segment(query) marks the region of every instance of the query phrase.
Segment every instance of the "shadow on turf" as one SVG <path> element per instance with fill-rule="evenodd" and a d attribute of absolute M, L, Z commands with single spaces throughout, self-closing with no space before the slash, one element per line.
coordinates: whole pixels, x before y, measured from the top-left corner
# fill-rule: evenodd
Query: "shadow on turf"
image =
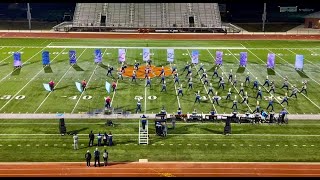
<path fill-rule="evenodd" d="M 246 68 L 241 66 L 237 69 L 236 73 L 244 73 L 244 72 Z"/>
<path fill-rule="evenodd" d="M 297 70 L 295 71 L 301 76 L 299 77 L 305 78 L 309 78 L 303 71 Z"/>
<path fill-rule="evenodd" d="M 85 128 L 77 129 L 79 130 L 74 130 L 67 132 L 67 134 L 72 135 L 76 133 L 76 134 L 80 134 L 78 133 L 86 130 L 90 128 L 86 127 Z"/>
<path fill-rule="evenodd" d="M 13 70 L 11 74 L 12 76 L 16 76 L 20 74 L 21 70 L 21 68 L 17 68 Z"/>
<path fill-rule="evenodd" d="M 56 88 L 54 89 L 56 90 L 68 88 L 70 85 L 65 85 L 67 86 L 64 86 Z"/>
<path fill-rule="evenodd" d="M 83 69 L 79 66 L 76 64 L 72 65 L 72 67 L 77 71 L 84 71 L 84 69 Z"/>
<path fill-rule="evenodd" d="M 10 63 L 0 63 L 0 66 L 5 66 L 9 64 Z"/>
<path fill-rule="evenodd" d="M 267 68 L 267 74 L 270 75 L 275 75 L 275 71 L 273 69 L 269 68 Z"/>
<path fill-rule="evenodd" d="M 49 66 L 44 66 L 44 72 L 47 73 L 53 73 L 52 68 Z"/>
<path fill-rule="evenodd" d="M 103 64 L 104 63 L 99 63 L 99 66 L 105 69 L 108 69 L 108 66 Z"/>

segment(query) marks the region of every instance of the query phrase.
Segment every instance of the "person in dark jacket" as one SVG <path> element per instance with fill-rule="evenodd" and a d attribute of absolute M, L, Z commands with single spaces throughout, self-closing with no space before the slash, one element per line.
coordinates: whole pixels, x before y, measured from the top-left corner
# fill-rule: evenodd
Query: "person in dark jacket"
<path fill-rule="evenodd" d="M 105 132 L 103 136 L 103 140 L 105 147 L 107 144 L 108 134 Z"/>
<path fill-rule="evenodd" d="M 113 144 L 113 137 L 111 132 L 110 131 L 108 136 L 109 140 L 109 146 L 112 146 Z"/>
<path fill-rule="evenodd" d="M 85 156 L 87 167 L 90 167 L 90 162 L 92 157 L 90 151 L 88 150 L 85 155 Z"/>
<path fill-rule="evenodd" d="M 94 139 L 94 135 L 92 131 L 89 133 L 89 147 L 93 146 Z"/>
<path fill-rule="evenodd" d="M 94 152 L 94 156 L 95 160 L 94 166 L 96 167 L 96 163 L 98 162 L 98 166 L 100 167 L 100 152 L 97 147 Z"/>

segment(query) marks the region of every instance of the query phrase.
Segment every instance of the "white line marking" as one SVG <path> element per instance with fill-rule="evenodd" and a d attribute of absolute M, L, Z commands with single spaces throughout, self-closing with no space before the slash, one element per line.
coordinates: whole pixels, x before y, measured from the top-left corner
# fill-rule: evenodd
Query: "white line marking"
<path fill-rule="evenodd" d="M 246 71 L 247 69 L 249 73 L 255 77 L 258 77 L 256 76 L 250 71 L 248 67 L 246 67 Z M 274 99 L 283 107 L 284 107 L 284 104 L 283 106 L 277 98 Z M 237 59 L 233 53 L 228 49 L 229 52 L 233 55 L 236 60 L 237 60 Z M 263 86 L 262 86 L 268 93 L 269 91 L 269 90 L 265 88 L 267 87 Z M 261 84 L 261 83 L 258 79 L 258 83 Z M 289 113 L 290 113 L 288 110 L 286 111 Z M 273 95 L 271 93 L 268 94 Z M 252 111 L 251 108 L 250 110 Z"/>
<path fill-rule="evenodd" d="M 298 145 L 294 145 L 292 146 L 296 146 Z"/>
<path fill-rule="evenodd" d="M 5 58 L 1 61 L 0 62 L 1 63 L 7 59 L 13 56 L 13 54 L 10 54 L 9 56 Z M 17 51 L 18 52 L 19 52 L 25 48 L 25 47 L 22 48 Z M 4 48 L 3 46 L 2 48 Z"/>
<path fill-rule="evenodd" d="M 290 66 L 294 68 L 294 66 L 287 61 L 285 59 L 273 52 L 268 49 L 266 49 L 270 52 L 276 54 L 276 56 L 277 56 L 284 61 Z M 309 76 L 309 78 L 313 80 L 313 81 L 319 85 L 320 85 L 320 83 L 318 82 L 314 79 Z"/>
<path fill-rule="evenodd" d="M 165 144 L 160 144 L 163 145 Z"/>
<path fill-rule="evenodd" d="M 12 146 L 10 143 L 8 146 Z"/>
<path fill-rule="evenodd" d="M 21 146 L 19 143 L 17 146 Z"/>
<path fill-rule="evenodd" d="M 169 144 L 172 145 L 174 144 Z"/>
<path fill-rule="evenodd" d="M 208 146 L 208 144 L 205 144 L 205 146 Z"/>
<path fill-rule="evenodd" d="M 187 144 L 189 146 L 192 144 Z"/>
<path fill-rule="evenodd" d="M 303 145 L 301 146 L 305 146 L 307 145 Z"/>
<path fill-rule="evenodd" d="M 313 146 L 315 145 L 310 145 Z"/>
<path fill-rule="evenodd" d="M 199 77 L 199 78 L 201 81 L 205 89 L 206 93 L 206 96 L 207 94 L 209 98 L 216 113 L 218 114 L 218 111 L 216 109 L 214 103 L 213 105 L 213 101 L 211 97 L 208 93 L 206 86 L 203 82 L 203 80 L 201 78 L 199 73 L 198 73 L 197 73 Z M 189 49 L 185 49 L 187 50 L 191 60 L 192 62 L 192 58 L 191 55 L 189 51 Z M 194 67 L 196 70 L 198 72 L 198 70 L 195 64 Z M 216 91 L 215 88 L 214 91 Z"/>
<path fill-rule="evenodd" d="M 263 137 L 270 136 L 276 136 L 281 137 L 279 136 L 286 137 L 320 137 L 320 134 L 232 134 L 232 136 L 259 136 Z M 5 133 L 7 134 L 0 134 L 0 136 L 58 136 L 60 137 L 62 135 L 58 134 L 9 134 Z M 166 134 L 169 136 L 224 136 L 226 135 L 220 134 Z M 138 136 L 138 134 L 115 134 L 113 135 L 120 136 Z M 77 134 L 80 136 L 86 136 L 89 134 Z M 3 139 L 1 140 L 5 140 L 7 139 Z M 33 139 L 29 139 L 29 140 L 33 140 Z M 38 140 L 36 139 L 34 139 L 34 140 Z"/>
<path fill-rule="evenodd" d="M 44 68 L 42 68 L 39 72 L 28 81 L 17 93 L 12 96 L 12 98 L 7 101 L 0 109 L 0 111 L 8 104 L 15 98 L 13 97 L 15 97 L 26 87 L 41 73 L 42 73 L 42 72 Z M 53 58 L 51 62 L 52 62 L 61 54 L 63 50 L 58 54 L 58 55 Z"/>
<path fill-rule="evenodd" d="M 306 98 L 312 103 L 319 109 L 320 109 L 320 107 L 316 104 L 310 99 L 306 96 L 303 94 L 302 95 Z M 248 51 L 256 57 L 262 62 L 264 62 L 260 59 L 262 58 L 260 58 L 251 51 L 248 49 Z M 274 70 L 280 77 L 284 78 L 282 75 L 275 70 Z M 288 82 L 292 87 L 292 85 L 288 80 Z M 273 51 L 268 50 L 271 52 Z"/>
<path fill-rule="evenodd" d="M 176 94 L 176 96 L 178 103 L 178 107 L 182 108 L 181 107 L 181 106 L 178 94 L 175 82 L 174 84 Z M 170 61 L 170 66 L 172 69 L 172 64 Z M 172 76 L 173 78 L 173 73 Z"/>
<path fill-rule="evenodd" d="M 45 49 L 45 47 L 43 48 L 38 52 L 28 59 L 26 59 L 28 60 L 24 62 L 23 61 L 22 66 L 26 63 L 28 62 L 37 55 Z M 15 69 L 0 80 L 0 82 L 1 82 L 9 76 L 19 68 L 17 68 Z"/>
<path fill-rule="evenodd" d="M 289 145 L 285 145 L 283 146 L 287 146 Z"/>
<path fill-rule="evenodd" d="M 320 66 L 319 66 L 316 64 L 312 63 L 312 61 L 310 61 L 305 58 L 303 59 L 309 62 L 313 65 L 318 67 L 319 69 L 320 67 Z M 286 49 L 289 51 L 295 54 L 298 54 L 289 49 Z M 316 53 L 312 51 L 308 49 L 306 49 L 309 51 L 314 53 Z"/>
<path fill-rule="evenodd" d="M 42 105 L 47 99 L 50 95 L 51 95 L 52 91 L 50 92 L 49 93 L 46 97 L 40 104 L 36 110 L 33 112 L 35 113 L 39 110 Z M 56 88 L 58 84 L 62 81 L 64 77 L 69 71 L 72 67 L 71 65 L 60 79 L 55 86 Z M 78 60 L 86 50 L 86 49 L 79 55 Z"/>
<path fill-rule="evenodd" d="M 94 48 L 99 48 L 104 49 L 102 48 L 115 49 L 123 48 L 128 49 L 142 49 L 146 47 L 138 47 L 130 46 L 132 47 L 116 46 L 62 46 L 56 45 L 58 46 L 53 45 L 47 46 L 47 48 L 89 48 L 87 49 Z M 239 47 L 196 47 L 198 49 L 246 49 L 246 48 L 238 46 Z M 169 49 L 167 48 L 176 49 L 189 49 L 196 48 L 194 47 L 149 47 L 147 48 L 154 49 Z"/>
<path fill-rule="evenodd" d="M 242 95 L 241 95 L 236 87 L 233 83 L 232 81 L 231 83 L 233 87 L 237 92 L 238 94 L 242 99 L 243 100 L 244 99 Z M 224 70 L 223 71 L 222 66 L 219 66 L 222 68 L 220 68 L 223 72 L 224 76 L 225 74 L 226 79 L 228 79 L 228 77 Z M 213 59 L 214 57 L 211 52 L 207 49 L 207 50 L 211 56 Z M 250 110 L 252 113 L 252 110 L 248 104 L 246 103 L 245 103 Z M 229 51 L 236 59 L 237 61 L 237 59 L 234 55 L 234 54 L 230 52 L 232 51 Z"/>
<path fill-rule="evenodd" d="M 71 115 L 73 113 L 81 99 L 81 98 L 83 95 L 87 90 L 83 91 L 82 92 L 80 95 L 80 96 L 77 101 L 72 111 L 71 110 Z M 91 80 L 95 72 L 99 65 L 97 64 L 90 77 L 89 78 L 88 83 L 87 81 L 87 85 L 88 87 L 89 83 Z M 103 57 L 107 49 L 105 49 L 104 53 L 102 54 L 102 58 Z"/>
<path fill-rule="evenodd" d="M 278 144 L 275 146 L 280 146 Z"/>

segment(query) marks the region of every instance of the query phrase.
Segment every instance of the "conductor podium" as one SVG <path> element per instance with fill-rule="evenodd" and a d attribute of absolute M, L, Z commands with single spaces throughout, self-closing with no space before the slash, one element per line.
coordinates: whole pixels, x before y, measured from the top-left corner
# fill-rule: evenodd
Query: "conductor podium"
<path fill-rule="evenodd" d="M 65 135 L 66 134 L 66 130 L 64 118 L 60 118 L 59 121 L 59 127 L 60 133 L 61 135 Z"/>

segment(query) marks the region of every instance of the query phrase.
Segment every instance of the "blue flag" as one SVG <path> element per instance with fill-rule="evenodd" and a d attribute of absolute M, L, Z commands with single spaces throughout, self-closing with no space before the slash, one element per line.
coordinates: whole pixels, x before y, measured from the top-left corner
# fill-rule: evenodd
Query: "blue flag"
<path fill-rule="evenodd" d="M 76 87 L 81 94 L 82 92 L 82 88 L 81 83 L 77 82 L 75 82 L 76 86 Z"/>
<path fill-rule="evenodd" d="M 105 86 L 108 93 L 110 93 L 111 84 L 106 81 Z"/>
<path fill-rule="evenodd" d="M 43 51 L 42 54 L 42 64 L 45 65 L 49 65 L 50 64 L 50 60 L 49 53 L 48 51 Z"/>
<path fill-rule="evenodd" d="M 199 51 L 197 50 L 193 50 L 192 53 L 192 57 L 191 55 L 192 61 L 192 63 L 196 64 L 199 63 Z"/>
<path fill-rule="evenodd" d="M 47 84 L 43 83 L 43 87 L 44 85 L 45 90 L 51 92 L 51 90 L 49 84 Z"/>

